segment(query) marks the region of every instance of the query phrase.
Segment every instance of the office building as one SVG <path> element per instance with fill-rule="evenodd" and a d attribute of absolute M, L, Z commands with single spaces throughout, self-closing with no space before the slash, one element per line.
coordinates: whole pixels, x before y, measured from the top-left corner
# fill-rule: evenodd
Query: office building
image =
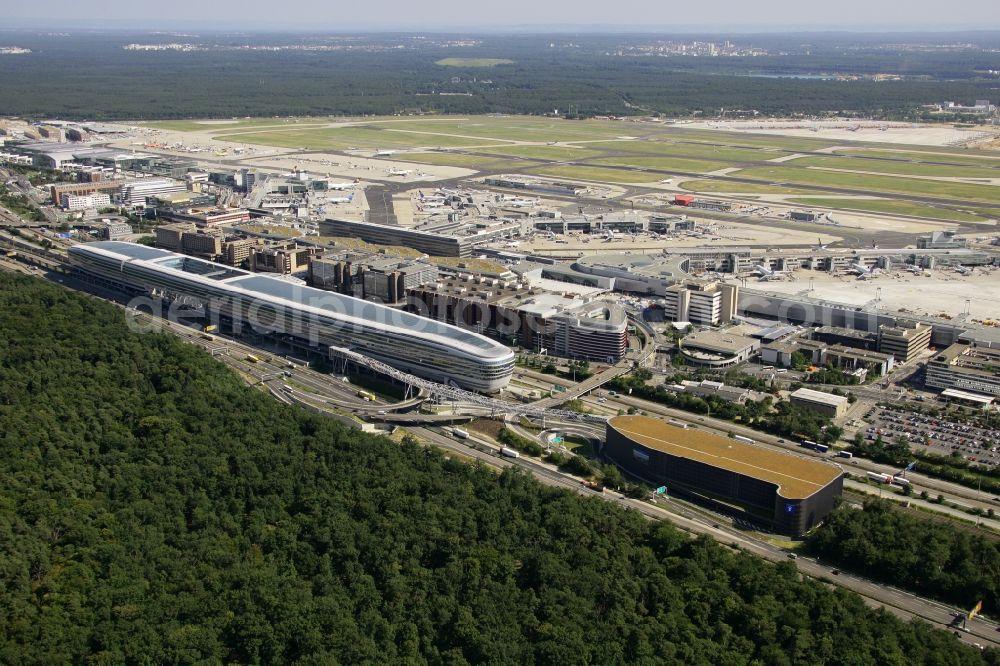
<path fill-rule="evenodd" d="M 843 471 L 836 465 L 716 435 L 700 430 L 677 427 L 660 420 L 644 416 L 615 416 L 606 425 L 606 443 L 603 453 L 626 471 L 655 486 L 666 486 L 668 494 L 688 497 L 730 513 L 734 510 L 742 512 L 747 519 L 782 534 L 798 536 L 819 524 L 832 510 L 843 486 Z"/>
<path fill-rule="evenodd" d="M 111 199 L 109 195 L 105 193 L 96 192 L 94 193 L 81 195 L 69 194 L 62 194 L 60 204 L 63 209 L 72 211 L 105 208 L 111 206 Z"/>
<path fill-rule="evenodd" d="M 901 322 L 894 326 L 880 325 L 878 335 L 878 351 L 887 354 L 892 354 L 899 363 L 904 363 L 918 356 L 929 347 L 933 328 L 929 324 L 915 323 L 905 323 Z"/>
<path fill-rule="evenodd" d="M 260 247 L 251 247 L 249 251 L 248 267 L 255 272 L 268 272 L 284 274 L 290 274 L 308 267 L 311 257 L 319 253 L 319 249 L 315 247 L 299 246 L 291 242 L 271 244 Z"/>
<path fill-rule="evenodd" d="M 734 285 L 704 280 L 687 280 L 666 288 L 662 302 L 665 321 L 689 322 L 705 325 L 717 325 L 731 322 L 736 314 L 738 287 Z"/>
<path fill-rule="evenodd" d="M 68 250 L 70 261 L 79 277 L 126 293 L 152 294 L 169 301 L 180 301 L 191 308 L 203 308 L 210 318 L 218 318 L 222 327 L 240 331 L 249 327 L 254 333 L 331 357 L 344 347 L 426 379 L 486 393 L 498 392 L 508 384 L 514 367 L 514 354 L 508 348 L 481 335 L 448 324 L 351 297 L 296 284 L 284 279 L 251 273 L 163 250 L 130 243 L 97 242 L 77 245 Z"/>
<path fill-rule="evenodd" d="M 958 342 L 933 356 L 927 364 L 925 385 L 931 388 L 946 390 L 950 389 L 993 396 L 1000 396 L 1000 349 L 962 342 Z"/>
<path fill-rule="evenodd" d="M 118 240 L 132 234 L 133 230 L 131 226 L 123 220 L 101 220 L 101 224 L 98 227 L 99 237 L 103 240 Z"/>
<path fill-rule="evenodd" d="M 308 283 L 312 286 L 338 292 L 369 300 L 393 304 L 404 301 L 408 290 L 437 280 L 438 270 L 430 264 L 409 259 L 391 258 L 368 259 L 359 257 L 345 257 L 316 258 L 310 263 Z"/>
<path fill-rule="evenodd" d="M 597 300 L 590 301 L 570 294 L 562 294 L 529 287 L 520 283 L 465 274 L 407 289 L 407 309 L 486 334 L 514 345 L 537 351 L 545 350 L 550 355 L 614 362 L 624 357 L 627 346 L 627 315 L 618 304 Z"/>
<path fill-rule="evenodd" d="M 119 194 L 120 201 L 126 206 L 144 208 L 147 198 L 170 193 L 179 193 L 188 191 L 183 182 L 167 178 L 148 178 L 142 180 L 132 181 L 121 186 Z"/>

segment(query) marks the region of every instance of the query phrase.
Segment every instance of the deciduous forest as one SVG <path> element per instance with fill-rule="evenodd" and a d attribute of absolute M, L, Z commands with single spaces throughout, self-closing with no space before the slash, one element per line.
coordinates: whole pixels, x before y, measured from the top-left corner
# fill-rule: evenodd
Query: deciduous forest
<path fill-rule="evenodd" d="M 1000 664 L 1000 653 L 964 647 L 943 631 L 871 610 L 852 594 L 799 578 L 792 562 L 773 565 L 613 506 L 540 485 L 525 474 L 470 466 L 412 443 L 396 444 L 280 404 L 252 388 L 200 350 L 162 334 L 133 335 L 118 308 L 35 279 L 1 275 L 0 294 L 0 664 L 242 663 L 249 664 L 794 664 L 951 665 Z"/>

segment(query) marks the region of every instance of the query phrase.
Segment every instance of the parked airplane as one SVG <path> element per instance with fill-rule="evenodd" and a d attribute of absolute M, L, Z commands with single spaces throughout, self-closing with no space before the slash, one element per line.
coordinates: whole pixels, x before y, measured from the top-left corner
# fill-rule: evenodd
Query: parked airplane
<path fill-rule="evenodd" d="M 964 276 L 972 275 L 973 270 L 972 268 L 961 266 L 963 265 L 959 264 L 955 266 L 955 271 Z"/>
<path fill-rule="evenodd" d="M 354 187 L 355 183 L 351 182 L 344 182 L 340 183 L 329 183 L 327 187 L 331 190 L 335 190 L 339 191 L 349 189 Z"/>
<path fill-rule="evenodd" d="M 327 199 L 326 202 L 335 204 L 344 203 L 350 203 L 353 199 L 354 193 L 352 192 L 349 196 L 343 197 L 338 197 Z"/>
<path fill-rule="evenodd" d="M 861 279 L 865 279 L 876 275 L 877 268 L 869 268 L 859 263 L 855 263 L 850 265 L 847 271 L 857 276 Z"/>
<path fill-rule="evenodd" d="M 768 279 L 776 277 L 777 273 L 773 270 L 762 264 L 758 264 L 753 266 L 753 273 L 758 276 L 762 278 Z"/>

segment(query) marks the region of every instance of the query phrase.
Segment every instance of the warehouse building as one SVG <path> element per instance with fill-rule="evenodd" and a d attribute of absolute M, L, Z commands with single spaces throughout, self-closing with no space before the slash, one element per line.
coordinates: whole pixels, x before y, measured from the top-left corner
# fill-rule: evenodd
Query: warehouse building
<path fill-rule="evenodd" d="M 666 485 L 669 493 L 689 496 L 728 512 L 740 509 L 749 520 L 766 525 L 777 533 L 798 536 L 819 524 L 833 508 L 836 498 L 842 493 L 843 473 L 838 466 L 702 431 L 677 427 L 660 420 L 644 416 L 616 416 L 607 421 L 604 454 L 629 473 L 655 485 Z"/>
<path fill-rule="evenodd" d="M 811 410 L 830 418 L 837 418 L 845 414 L 849 406 L 849 398 L 807 388 L 800 388 L 789 395 L 792 403 Z"/>

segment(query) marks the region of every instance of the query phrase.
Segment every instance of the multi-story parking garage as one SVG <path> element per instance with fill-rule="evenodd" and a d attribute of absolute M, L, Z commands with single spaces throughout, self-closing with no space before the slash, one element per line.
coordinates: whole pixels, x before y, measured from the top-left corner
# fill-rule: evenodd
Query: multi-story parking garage
<path fill-rule="evenodd" d="M 667 485 L 670 493 L 687 495 L 708 502 L 721 509 L 743 512 L 750 520 L 768 525 L 775 532 L 798 536 L 821 522 L 834 506 L 835 498 L 842 493 L 843 473 L 839 466 L 692 429 L 674 426 L 660 420 L 643 416 L 617 416 L 608 421 L 604 453 L 628 472 L 651 483 Z"/>

